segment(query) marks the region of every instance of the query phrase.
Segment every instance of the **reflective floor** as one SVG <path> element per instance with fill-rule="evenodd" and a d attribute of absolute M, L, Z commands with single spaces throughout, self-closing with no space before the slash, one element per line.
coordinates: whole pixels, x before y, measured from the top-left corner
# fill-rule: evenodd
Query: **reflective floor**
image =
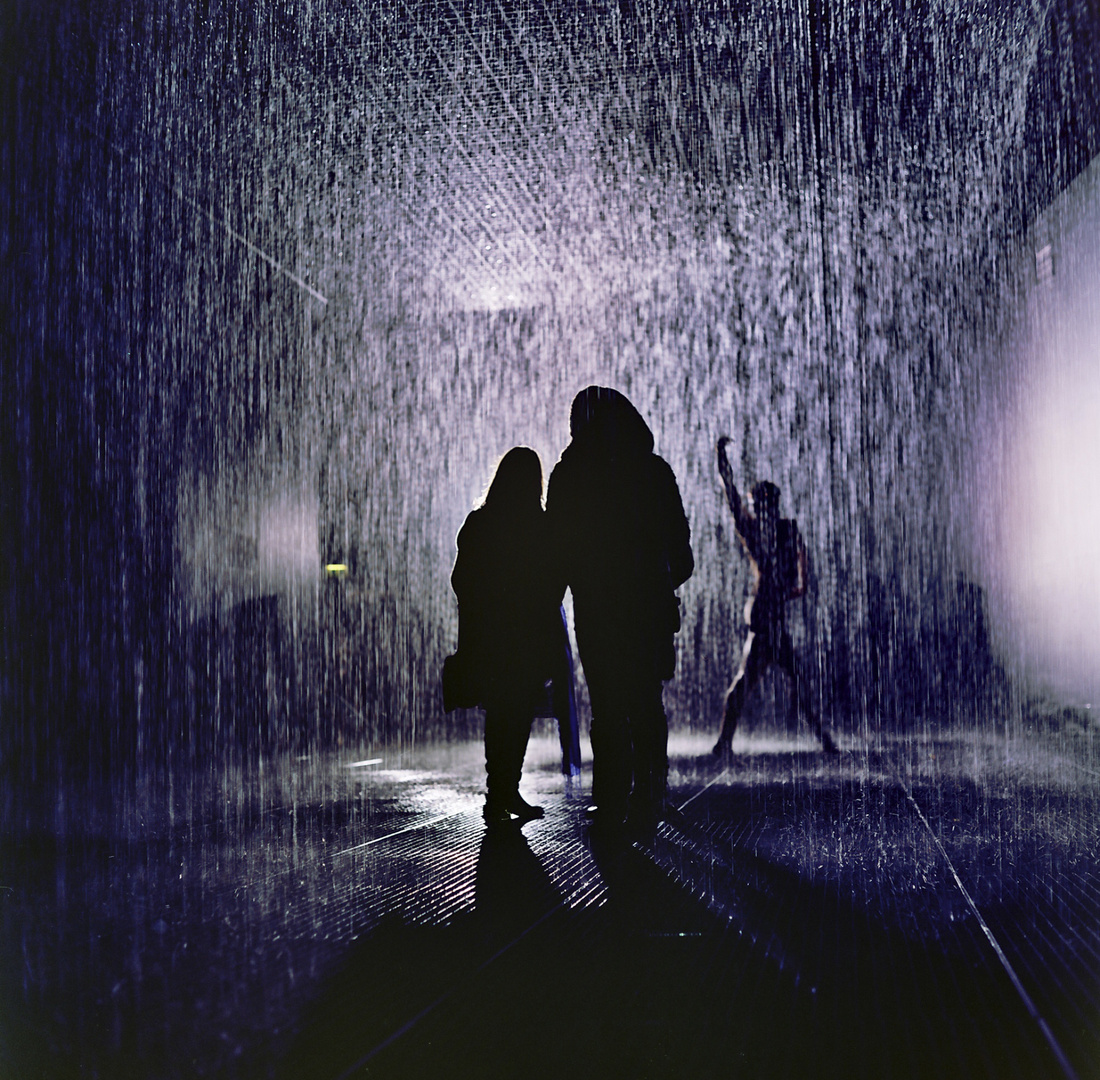
<path fill-rule="evenodd" d="M 551 1077 L 1100 1077 L 1100 753 L 1087 738 L 944 736 L 866 745 L 849 738 L 839 758 L 825 758 L 809 740 L 737 738 L 732 764 L 714 764 L 703 738 L 673 738 L 671 784 L 682 820 L 632 844 L 590 837 L 583 815 L 591 772 L 570 786 L 561 777 L 555 739 L 543 730 L 529 752 L 522 791 L 546 807 L 546 818 L 502 834 L 487 834 L 480 817 L 484 772 L 478 743 L 404 752 L 387 749 L 175 772 L 143 785 L 6 792 L 0 866 L 0 1075 L 16 1077 Z"/>

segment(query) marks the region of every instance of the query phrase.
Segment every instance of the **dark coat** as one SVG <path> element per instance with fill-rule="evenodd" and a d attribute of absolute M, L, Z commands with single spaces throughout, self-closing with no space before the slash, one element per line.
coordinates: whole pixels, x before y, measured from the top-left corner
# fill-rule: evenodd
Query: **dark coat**
<path fill-rule="evenodd" d="M 574 409 L 573 438 L 553 470 L 548 486 L 547 512 L 563 578 L 573 592 L 577 637 L 583 663 L 607 660 L 666 679 L 674 673 L 673 636 L 680 626 L 679 603 L 674 591 L 693 571 L 690 530 L 671 466 L 653 452 L 652 433 L 627 399 L 603 388 L 592 388 L 600 393 L 581 416 Z"/>
<path fill-rule="evenodd" d="M 545 516 L 541 510 L 518 518 L 483 507 L 470 512 L 457 538 L 458 556 L 450 579 L 459 604 L 459 655 L 468 676 L 477 687 L 477 700 L 483 704 L 495 698 L 528 699 L 534 704 L 548 679 L 559 672 L 565 647 L 560 608 L 564 587 L 552 558 Z"/>

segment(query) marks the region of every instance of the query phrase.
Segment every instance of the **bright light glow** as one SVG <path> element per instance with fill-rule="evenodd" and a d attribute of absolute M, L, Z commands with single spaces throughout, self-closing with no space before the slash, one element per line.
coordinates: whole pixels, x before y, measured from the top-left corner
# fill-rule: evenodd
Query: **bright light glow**
<path fill-rule="evenodd" d="M 373 759 L 369 759 L 348 763 L 346 767 L 350 769 L 361 768 L 381 764 L 384 759 L 378 758 Z"/>
<path fill-rule="evenodd" d="M 237 471 L 211 476 L 185 471 L 181 476 L 177 500 L 181 584 L 189 596 L 196 616 L 208 610 L 216 596 L 226 607 L 257 596 L 282 594 L 316 579 L 320 559 L 318 499 L 308 485 L 279 489 L 255 469 L 242 467 Z"/>
<path fill-rule="evenodd" d="M 1068 339 L 1063 337 L 1046 367 L 1019 432 L 1006 511 L 1007 565 L 1020 638 L 1028 664 L 1063 688 L 1086 695 L 1099 684 L 1100 666 L 1100 319 Z"/>
<path fill-rule="evenodd" d="M 315 497 L 306 497 L 296 493 L 269 496 L 259 504 L 258 551 L 260 568 L 269 578 L 280 579 L 305 578 L 315 574 L 318 560 L 318 505 Z"/>
<path fill-rule="evenodd" d="M 521 296 L 518 289 L 507 289 L 499 287 L 494 284 L 487 284 L 482 286 L 473 300 L 472 304 L 473 308 L 494 312 L 522 306 Z"/>
<path fill-rule="evenodd" d="M 324 568 L 326 573 L 332 576 L 342 576 L 347 574 L 348 570 L 348 565 L 341 563 L 327 563 Z"/>

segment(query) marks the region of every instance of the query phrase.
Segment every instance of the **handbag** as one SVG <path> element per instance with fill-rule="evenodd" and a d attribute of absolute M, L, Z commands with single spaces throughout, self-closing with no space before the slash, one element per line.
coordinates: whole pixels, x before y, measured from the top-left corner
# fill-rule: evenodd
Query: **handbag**
<path fill-rule="evenodd" d="M 479 706 L 481 696 L 474 674 L 460 651 L 447 656 L 444 660 L 442 671 L 442 686 L 444 709 L 448 713 L 460 708 L 470 708 Z"/>

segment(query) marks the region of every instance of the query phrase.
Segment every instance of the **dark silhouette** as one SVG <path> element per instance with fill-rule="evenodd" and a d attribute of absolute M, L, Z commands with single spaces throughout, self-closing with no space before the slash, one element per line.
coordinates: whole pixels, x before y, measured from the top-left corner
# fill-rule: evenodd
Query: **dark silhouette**
<path fill-rule="evenodd" d="M 786 621 L 786 603 L 806 592 L 807 566 L 806 550 L 795 520 L 779 516 L 780 489 L 770 481 L 760 481 L 752 490 L 752 512 L 746 511 L 735 483 L 725 449 L 730 440 L 724 435 L 717 443 L 718 466 L 738 535 L 751 562 L 753 574 L 752 590 L 745 607 L 745 621 L 749 629 L 738 671 L 726 697 L 723 726 L 713 752 L 716 756 L 731 753 L 733 736 L 748 693 L 755 687 L 770 664 L 777 664 L 793 681 L 793 709 L 804 712 L 827 753 L 837 751 L 835 744 L 810 706 L 804 680 L 798 667 Z"/>
<path fill-rule="evenodd" d="M 635 407 L 618 391 L 592 385 L 579 393 L 573 402 L 570 421 L 572 440 L 552 472 L 547 493 L 547 514 L 562 574 L 573 594 L 577 642 L 592 703 L 593 794 L 598 820 L 614 828 L 630 817 L 638 823 L 651 824 L 664 815 L 667 777 L 667 721 L 662 700 L 662 683 L 675 673 L 674 635 L 680 626 L 679 603 L 674 590 L 692 574 L 693 565 L 689 528 L 673 471 L 653 450 L 653 436 Z"/>
<path fill-rule="evenodd" d="M 485 743 L 487 782 L 485 821 L 492 826 L 541 817 L 543 808 L 529 805 L 519 794 L 518 786 L 533 717 L 547 699 L 547 681 L 570 677 L 566 651 L 568 647 L 560 606 L 565 587 L 554 569 L 542 501 L 542 470 L 537 454 L 527 447 L 515 447 L 502 458 L 482 506 L 469 514 L 457 538 L 458 556 L 450 579 L 459 604 L 459 647 L 443 677 L 446 706 L 481 704 L 485 709 Z M 457 700 L 449 682 L 462 688 Z"/>
<path fill-rule="evenodd" d="M 559 615 L 562 627 L 562 649 L 555 653 L 556 664 L 550 695 L 536 715 L 554 717 L 558 720 L 559 738 L 562 755 L 562 772 L 570 785 L 581 773 L 581 757 L 578 714 L 575 692 L 573 655 L 569 642 L 564 609 L 559 607 Z"/>
<path fill-rule="evenodd" d="M 473 915 L 480 940 L 494 949 L 507 944 L 530 927 L 539 923 L 551 912 L 563 906 L 563 899 L 548 873 L 518 829 L 486 829 L 479 848 L 475 882 Z"/>

